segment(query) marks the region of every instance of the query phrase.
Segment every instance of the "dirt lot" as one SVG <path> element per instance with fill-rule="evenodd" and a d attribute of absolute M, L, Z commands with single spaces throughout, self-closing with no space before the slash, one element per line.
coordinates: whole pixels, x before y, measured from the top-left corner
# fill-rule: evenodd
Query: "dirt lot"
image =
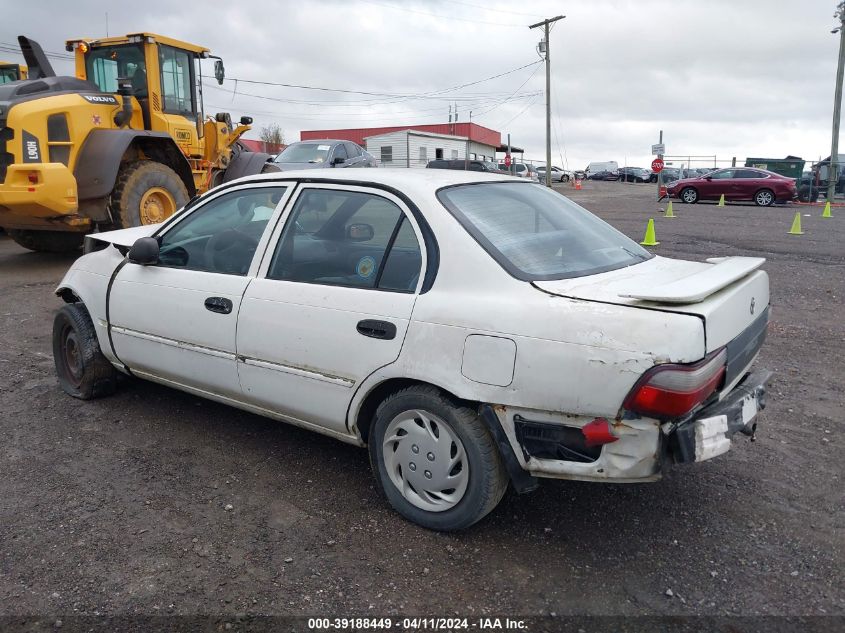
<path fill-rule="evenodd" d="M 730 453 L 703 464 L 675 468 L 659 483 L 630 486 L 547 481 L 531 495 L 509 494 L 491 517 L 457 536 L 428 532 L 400 519 L 376 493 L 364 450 L 156 385 L 128 380 L 115 397 L 91 402 L 78 402 L 61 393 L 54 375 L 50 337 L 53 312 L 61 303 L 51 292 L 73 258 L 30 253 L 0 235 L 0 438 L 0 614 L 66 617 L 75 614 L 351 614 L 500 615 L 564 614 L 845 615 L 845 516 L 843 500 L 845 353 L 845 209 L 834 208 L 834 219 L 821 220 L 821 208 L 802 206 L 805 236 L 787 235 L 796 207 L 675 205 L 676 219 L 662 219 L 652 185 L 589 182 L 581 192 L 565 186 L 566 194 L 639 241 L 649 217 L 657 219 L 658 254 L 694 259 L 737 254 L 765 256 L 772 286 L 772 324 L 758 364 L 776 371 L 756 444 L 740 438 Z"/>

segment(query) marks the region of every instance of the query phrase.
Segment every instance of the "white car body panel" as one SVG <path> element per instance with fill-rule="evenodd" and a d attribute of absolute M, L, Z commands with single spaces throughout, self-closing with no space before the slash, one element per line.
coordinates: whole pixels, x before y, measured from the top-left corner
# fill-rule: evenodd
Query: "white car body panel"
<path fill-rule="evenodd" d="M 241 276 L 132 264 L 122 267 L 114 281 L 110 298 L 110 315 L 114 348 L 121 362 L 133 369 L 177 382 L 184 382 L 189 376 L 196 387 L 228 396 L 240 397 L 241 393 L 235 359 L 237 319 L 241 298 L 250 280 Z M 206 309 L 204 303 L 208 297 L 223 297 L 233 302 L 231 314 L 217 314 Z"/>
<path fill-rule="evenodd" d="M 730 266 L 721 280 L 718 269 L 726 264 L 711 264 L 656 257 L 637 265 L 585 278 L 533 282 L 537 287 L 560 296 L 631 306 L 657 309 L 661 311 L 681 313 L 699 316 L 705 323 L 707 344 L 706 351 L 710 352 L 724 345 L 754 321 L 769 305 L 769 285 L 767 273 L 757 269 L 762 262 L 758 263 L 759 258 L 749 258 L 751 262 L 739 262 L 739 267 L 749 269 L 743 277 L 735 279 L 736 272 Z M 651 287 L 654 295 L 674 293 L 685 279 L 692 279 L 690 291 L 696 298 L 708 291 L 706 296 L 690 303 L 648 301 L 633 297 L 647 287 Z M 696 279 L 702 279 L 698 285 Z"/>
<path fill-rule="evenodd" d="M 441 186 L 481 182 L 526 182 L 506 176 L 444 170 L 339 170 L 330 174 L 287 172 L 242 179 L 231 186 L 291 185 L 301 178 L 328 178 L 341 184 L 299 185 L 359 190 L 362 179 L 401 191 L 420 208 L 437 240 L 438 272 L 433 286 L 422 293 L 423 274 L 413 294 L 265 279 L 272 253 L 292 206 L 295 188 L 291 186 L 272 216 L 247 274 L 243 276 L 125 264 L 116 275 L 111 292 L 111 309 L 106 311 L 106 293 L 113 272 L 125 258 L 112 245 L 77 259 L 60 285 L 84 301 L 95 323 L 103 353 L 118 367 L 171 386 L 356 443 L 363 443 L 358 414 L 371 390 L 393 378 L 437 385 L 460 399 L 492 405 L 522 467 L 534 475 L 600 480 L 645 481 L 659 477 L 660 422 L 646 417 L 622 418 L 622 401 L 645 371 L 661 363 L 692 363 L 736 337 L 769 306 L 768 279 L 759 260 L 732 258 L 717 264 L 655 258 L 619 270 L 571 279 L 525 282 L 509 275 L 440 203 L 435 194 Z M 605 446 L 600 458 L 591 464 L 524 457 L 514 431 L 516 415 L 580 428 L 601 415 L 611 422 L 619 441 Z M 127 249 L 136 239 L 168 228 L 179 217 L 159 227 L 142 227 L 94 235 L 90 238 Z M 358 335 L 355 324 L 364 319 L 382 319 L 396 325 L 396 337 L 388 341 Z M 203 301 L 211 295 L 232 300 L 232 313 L 225 316 L 204 310 Z M 418 222 L 408 214 L 421 245 L 424 272 L 430 258 Z M 374 190 L 408 210 L 400 198 L 381 190 Z M 107 313 L 118 358 L 110 349 Z"/>

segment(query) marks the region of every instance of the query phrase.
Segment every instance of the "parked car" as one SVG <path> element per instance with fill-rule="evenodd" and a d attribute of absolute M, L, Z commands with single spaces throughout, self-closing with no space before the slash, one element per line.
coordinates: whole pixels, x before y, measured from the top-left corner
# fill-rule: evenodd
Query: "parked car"
<path fill-rule="evenodd" d="M 572 178 L 572 172 L 560 168 L 553 165 L 551 169 L 552 175 L 552 181 L 564 183 L 569 182 Z M 545 182 L 546 174 L 546 166 L 538 166 L 537 169 L 539 179 L 541 182 Z"/>
<path fill-rule="evenodd" d="M 513 175 L 519 177 L 531 179 L 535 181 L 539 181 L 539 175 L 537 170 L 533 165 L 522 163 L 512 163 L 512 167 L 514 172 Z M 511 168 L 504 165 L 504 163 L 499 163 L 499 169 L 504 171 L 509 174 L 511 173 Z"/>
<path fill-rule="evenodd" d="M 599 161 L 597 162 L 590 162 L 585 170 L 584 170 L 588 178 L 594 174 L 606 172 L 617 172 L 619 168 L 617 161 Z"/>
<path fill-rule="evenodd" d="M 618 176 L 619 180 L 627 182 L 635 182 L 644 183 L 649 182 L 652 174 L 651 171 L 643 168 L 633 167 L 623 167 L 618 170 Z"/>
<path fill-rule="evenodd" d="M 666 167 L 660 172 L 662 175 L 662 182 L 667 185 L 677 180 L 681 177 L 680 169 L 676 168 Z M 657 180 L 655 178 L 655 183 Z"/>
<path fill-rule="evenodd" d="M 719 169 L 701 177 L 680 179 L 672 183 L 667 190 L 669 197 L 676 197 L 687 203 L 695 203 L 701 200 L 718 200 L 723 194 L 726 201 L 753 200 L 758 206 L 768 206 L 776 202 L 791 202 L 797 195 L 795 180 L 766 170 L 742 167 L 736 168 Z"/>
<path fill-rule="evenodd" d="M 444 159 L 431 160 L 426 164 L 426 168 L 477 171 L 499 174 L 505 174 L 508 173 L 500 169 L 497 163 L 487 161 L 475 160 L 453 159 L 446 160 Z"/>
<path fill-rule="evenodd" d="M 353 142 L 341 140 L 321 140 L 317 141 L 303 141 L 290 144 L 267 165 L 265 172 L 337 167 L 346 168 L 355 168 L 374 167 L 378 166 L 376 159 L 360 146 Z"/>
<path fill-rule="evenodd" d="M 754 434 L 769 372 L 750 369 L 766 335 L 770 286 L 760 258 L 729 257 L 708 263 L 657 257 L 558 192 L 507 176 L 446 170 L 379 170 L 367 172 L 338 171 L 322 176 L 312 170 L 247 177 L 216 187 L 163 223 L 87 235 L 83 256 L 72 265 L 55 292 L 66 302 L 53 321 L 53 351 L 60 385 L 69 395 L 86 400 L 115 392 L 121 372 L 316 431 L 368 449 L 377 484 L 391 505 L 406 518 L 430 529 L 457 530 L 475 523 L 496 507 L 510 483 L 520 493 L 533 489 L 542 477 L 609 482 L 642 482 L 658 480 L 671 462 L 705 461 L 729 450 L 734 433 Z"/>
<path fill-rule="evenodd" d="M 598 171 L 600 172 L 588 173 L 587 178 L 590 180 L 613 181 L 618 180 L 619 176 L 618 172 L 614 171 Z"/>

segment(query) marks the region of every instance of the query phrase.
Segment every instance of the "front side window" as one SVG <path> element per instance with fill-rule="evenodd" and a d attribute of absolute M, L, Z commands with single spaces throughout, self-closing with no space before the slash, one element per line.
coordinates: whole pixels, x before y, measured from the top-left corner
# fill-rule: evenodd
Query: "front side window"
<path fill-rule="evenodd" d="M 140 98 L 144 98 L 147 94 L 147 79 L 146 66 L 142 46 L 133 44 L 91 48 L 85 55 L 86 74 L 87 80 L 97 85 L 101 92 L 116 93 L 118 89 L 118 78 L 130 78 L 135 95 Z"/>
<path fill-rule="evenodd" d="M 249 268 L 260 240 L 275 209 L 285 192 L 285 187 L 264 187 L 237 190 L 226 193 L 197 208 L 187 217 L 164 233 L 160 240 L 160 266 L 226 274 L 245 275 Z"/>
<path fill-rule="evenodd" d="M 393 159 L 393 150 L 392 146 L 382 146 L 380 149 L 381 161 L 384 163 L 391 163 Z"/>
<path fill-rule="evenodd" d="M 190 54 L 185 51 L 162 45 L 159 49 L 159 59 L 161 74 L 161 82 L 164 101 L 164 111 L 169 113 L 184 114 L 192 114 L 196 112 L 193 99 L 192 80 L 192 59 Z"/>
<path fill-rule="evenodd" d="M 588 211 L 557 193 L 532 184 L 510 183 L 486 183 L 445 188 L 438 193 L 438 198 L 466 229 L 505 270 L 518 279 L 533 281 L 579 277 L 629 266 L 651 258 L 650 253 Z"/>
<path fill-rule="evenodd" d="M 280 238 L 268 272 L 268 278 L 287 281 L 413 292 L 420 274 L 421 262 L 420 248 L 412 227 L 399 207 L 382 196 L 358 192 L 315 189 L 304 191 L 297 200 Z"/>

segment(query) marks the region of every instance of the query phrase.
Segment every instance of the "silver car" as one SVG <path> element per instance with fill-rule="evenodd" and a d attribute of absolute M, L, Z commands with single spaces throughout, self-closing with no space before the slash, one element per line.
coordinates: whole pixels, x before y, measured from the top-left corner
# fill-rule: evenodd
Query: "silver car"
<path fill-rule="evenodd" d="M 355 168 L 374 167 L 378 166 L 376 159 L 365 150 L 354 142 L 341 140 L 315 140 L 296 142 L 289 145 L 269 163 L 264 172 L 325 168 Z"/>

